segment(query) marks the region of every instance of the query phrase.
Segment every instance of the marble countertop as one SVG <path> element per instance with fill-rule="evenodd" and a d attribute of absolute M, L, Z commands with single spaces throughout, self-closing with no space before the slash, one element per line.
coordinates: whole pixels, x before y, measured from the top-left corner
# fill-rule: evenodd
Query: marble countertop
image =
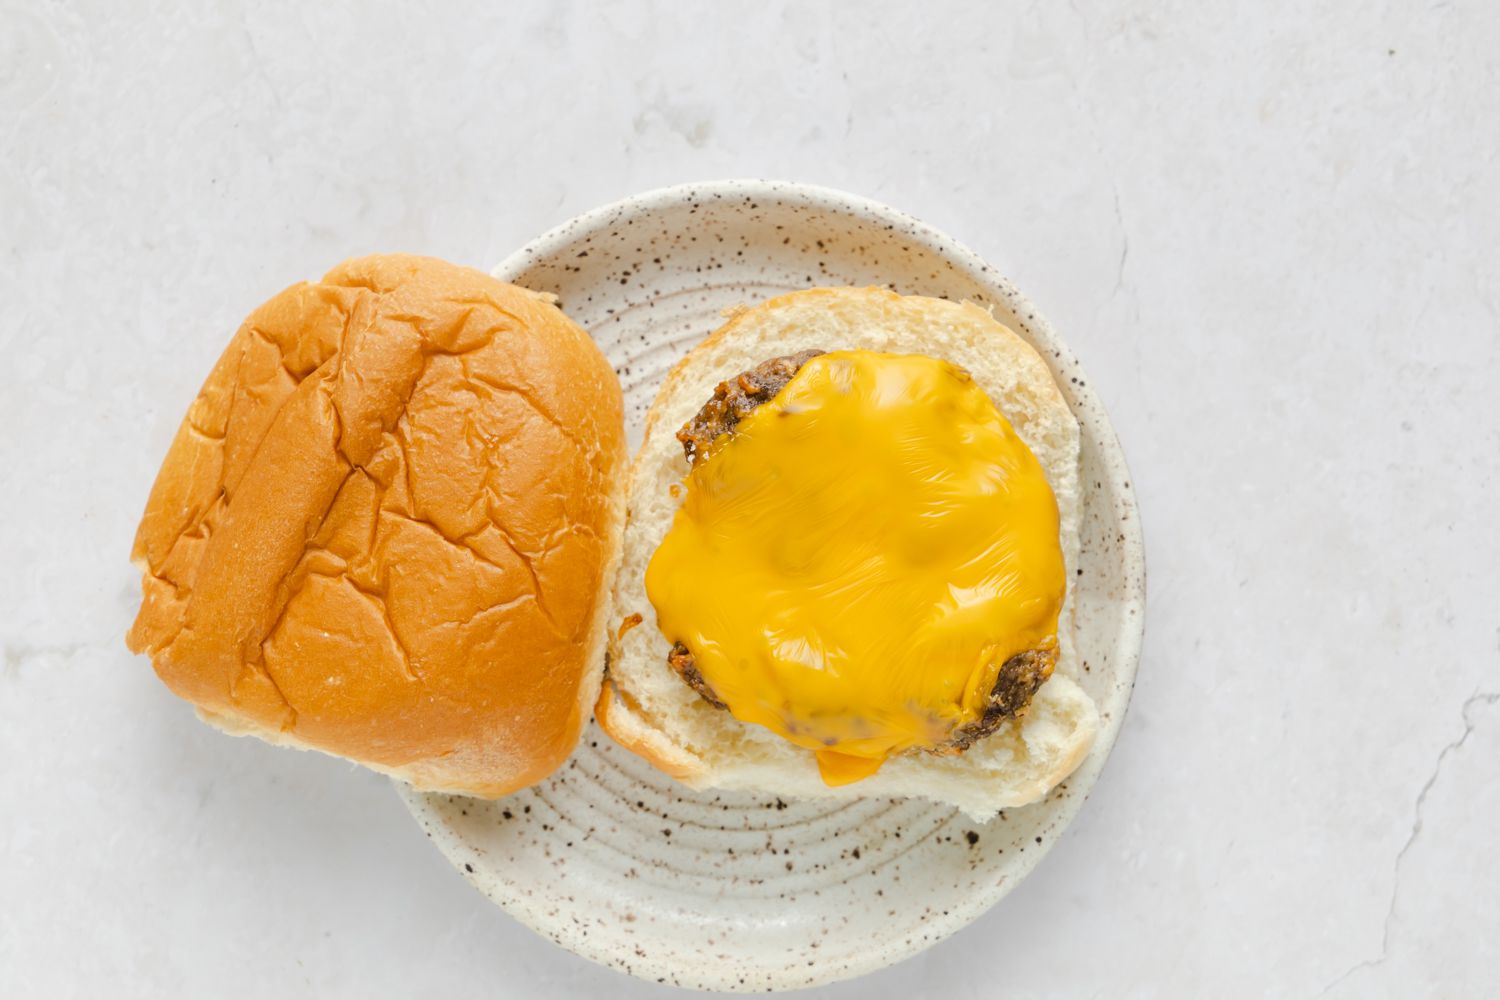
<path fill-rule="evenodd" d="M 1152 570 L 1147 636 L 1136 696 L 1113 759 L 1078 820 L 1038 871 L 989 915 L 914 961 L 819 993 L 826 997 L 1479 996 L 1500 993 L 1500 780 L 1500 201 L 1500 6 L 1475 0 L 1424 5 L 1179 3 L 961 4 L 490 5 L 218 4 L 206 15 L 176 5 L 0 1 L 0 349 L 9 373 L 0 408 L 0 996 L 665 996 L 538 939 L 472 890 L 428 844 L 385 781 L 342 762 L 211 733 L 121 643 L 139 596 L 127 549 L 150 483 L 181 413 L 241 316 L 272 292 L 354 253 L 408 249 L 484 266 L 572 213 L 649 187 L 728 175 L 780 177 L 845 188 L 904 208 L 972 245 L 1039 303 L 1091 372 L 1132 461 Z"/>

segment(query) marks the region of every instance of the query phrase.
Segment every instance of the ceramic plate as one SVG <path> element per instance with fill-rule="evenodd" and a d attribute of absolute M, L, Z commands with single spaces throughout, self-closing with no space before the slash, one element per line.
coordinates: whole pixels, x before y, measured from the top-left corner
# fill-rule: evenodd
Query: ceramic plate
<path fill-rule="evenodd" d="M 698 793 L 679 786 L 590 726 L 569 763 L 541 785 L 496 802 L 418 793 L 399 785 L 412 813 L 448 858 L 486 895 L 534 930 L 584 957 L 642 978 L 689 987 L 757 991 L 802 987 L 857 976 L 913 955 L 969 923 L 1013 889 L 1042 858 L 1079 808 L 1115 741 L 1132 687 L 1143 625 L 1144 567 L 1137 512 L 1116 437 L 1083 372 L 1040 314 L 1011 284 L 964 247 L 907 215 L 852 195 L 797 184 L 733 181 L 680 186 L 647 193 L 576 217 L 515 253 L 494 271 L 500 278 L 559 295 L 563 308 L 594 335 L 623 381 L 631 449 L 639 445 L 643 417 L 666 370 L 721 322 L 721 309 L 814 285 L 873 285 L 993 306 L 998 317 L 1032 343 L 1047 361 L 1082 427 L 1083 541 L 1075 592 L 1083 684 L 1101 709 L 1102 727 L 1091 753 L 1075 774 L 1042 802 L 979 825 L 952 809 L 917 800 L 789 801 L 737 793 Z"/>

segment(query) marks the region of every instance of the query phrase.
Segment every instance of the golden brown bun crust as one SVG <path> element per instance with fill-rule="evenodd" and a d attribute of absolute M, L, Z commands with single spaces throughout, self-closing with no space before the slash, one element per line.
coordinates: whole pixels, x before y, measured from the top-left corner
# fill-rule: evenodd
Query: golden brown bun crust
<path fill-rule="evenodd" d="M 347 756 L 425 787 L 494 796 L 534 783 L 570 754 L 597 693 L 603 636 L 602 590 L 617 554 L 624 441 L 621 392 L 615 375 L 588 335 L 543 296 L 435 259 L 395 255 L 347 260 L 318 282 L 294 285 L 254 311 L 238 331 L 188 411 L 159 473 L 135 540 L 133 557 L 143 571 L 144 604 L 126 642 L 149 655 L 166 684 L 223 727 Z"/>

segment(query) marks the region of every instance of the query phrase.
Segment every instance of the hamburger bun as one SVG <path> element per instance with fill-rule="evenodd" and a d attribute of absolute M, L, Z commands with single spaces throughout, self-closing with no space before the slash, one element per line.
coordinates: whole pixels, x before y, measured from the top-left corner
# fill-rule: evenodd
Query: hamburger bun
<path fill-rule="evenodd" d="M 164 461 L 134 542 L 133 558 L 143 572 L 143 604 L 127 640 L 204 719 L 231 732 L 340 755 L 427 789 L 494 797 L 536 782 L 570 754 L 599 690 L 608 582 L 618 556 L 624 444 L 621 391 L 616 376 L 589 336 L 544 296 L 436 259 L 394 255 L 351 259 L 316 282 L 293 285 L 253 312 L 238 331 L 190 408 Z"/>
<path fill-rule="evenodd" d="M 595 711 L 600 724 L 615 740 L 691 787 L 737 789 L 797 797 L 912 796 L 950 804 L 978 819 L 1038 800 L 1082 763 L 1098 726 L 1097 708 L 1078 684 L 1071 596 L 1064 603 L 1058 627 L 1058 656 L 1053 675 L 1040 686 L 1023 717 L 1009 720 L 961 753 L 943 756 L 914 751 L 895 756 L 870 778 L 838 787 L 823 782 L 812 752 L 710 704 L 667 665 L 672 645 L 661 633 L 645 587 L 646 567 L 674 521 L 689 465 L 675 432 L 695 415 L 717 384 L 766 360 L 807 350 L 863 349 L 900 354 L 923 354 L 949 361 L 970 373 L 1039 461 L 1058 503 L 1060 543 L 1069 580 L 1076 565 L 1079 541 L 1079 429 L 1045 363 L 1029 345 L 978 306 L 869 289 L 824 289 L 792 293 L 739 312 L 679 363 L 667 377 L 647 417 L 644 440 L 631 468 L 622 561 L 615 579 L 608 676 Z"/>

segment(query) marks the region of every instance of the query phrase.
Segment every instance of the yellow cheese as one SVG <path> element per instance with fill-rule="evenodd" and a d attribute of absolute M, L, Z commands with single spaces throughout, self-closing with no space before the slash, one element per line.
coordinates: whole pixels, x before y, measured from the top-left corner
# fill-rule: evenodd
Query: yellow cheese
<path fill-rule="evenodd" d="M 1056 501 L 1038 461 L 992 402 L 962 369 L 935 358 L 855 350 L 820 355 L 807 362 L 781 391 L 718 441 L 687 477 L 682 505 L 646 572 L 647 591 L 664 637 L 689 648 L 704 679 L 734 715 L 815 752 L 825 783 L 846 784 L 874 774 L 892 753 L 945 743 L 957 727 L 980 719 L 1001 666 L 1014 654 L 1053 643 L 1065 586 Z"/>

